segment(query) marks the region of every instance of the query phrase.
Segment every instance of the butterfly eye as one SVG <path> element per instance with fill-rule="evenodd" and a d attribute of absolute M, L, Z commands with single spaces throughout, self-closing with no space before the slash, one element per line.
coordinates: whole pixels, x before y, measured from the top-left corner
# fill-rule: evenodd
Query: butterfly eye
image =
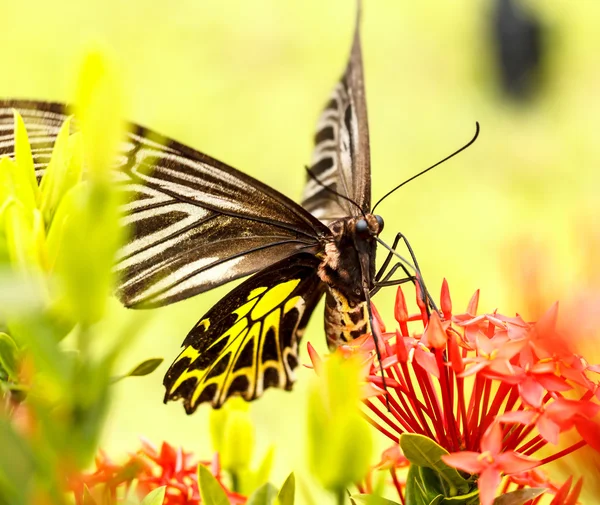
<path fill-rule="evenodd" d="M 369 227 L 367 222 L 365 219 L 361 219 L 356 222 L 356 227 L 355 229 L 357 234 L 361 235 L 368 234 L 369 232 Z"/>
<path fill-rule="evenodd" d="M 381 233 L 384 227 L 384 222 L 383 218 L 379 215 L 376 215 L 375 217 L 378 224 L 379 229 L 378 233 Z"/>

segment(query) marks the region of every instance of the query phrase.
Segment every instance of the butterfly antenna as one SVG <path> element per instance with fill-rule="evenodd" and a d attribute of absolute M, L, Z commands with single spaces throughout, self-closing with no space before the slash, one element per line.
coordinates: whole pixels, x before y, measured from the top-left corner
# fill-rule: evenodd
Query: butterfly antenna
<path fill-rule="evenodd" d="M 475 142 L 479 135 L 480 129 L 479 122 L 476 122 L 476 131 L 472 139 L 466 144 L 445 158 L 424 170 L 411 177 L 394 188 L 387 193 L 381 198 L 377 202 L 372 208 L 371 213 L 374 213 L 376 207 L 385 199 L 397 190 L 408 183 L 417 178 L 436 167 L 452 158 L 469 147 Z"/>
<path fill-rule="evenodd" d="M 340 193 L 324 184 L 311 170 L 309 167 L 306 166 L 304 167 L 308 174 L 310 178 L 314 180 L 318 184 L 325 190 L 349 202 L 358 208 L 362 214 L 366 219 L 366 215 L 365 213 L 359 204 L 347 196 Z"/>

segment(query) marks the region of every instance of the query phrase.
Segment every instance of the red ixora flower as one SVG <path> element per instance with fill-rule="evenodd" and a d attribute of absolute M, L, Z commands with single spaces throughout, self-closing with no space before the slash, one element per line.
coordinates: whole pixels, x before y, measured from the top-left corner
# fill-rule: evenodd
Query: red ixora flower
<path fill-rule="evenodd" d="M 540 464 L 537 460 L 521 455 L 514 451 L 504 451 L 502 442 L 503 432 L 499 423 L 493 423 L 486 431 L 481 440 L 481 452 L 467 451 L 461 451 L 442 456 L 442 460 L 447 464 L 471 474 L 479 474 L 478 483 L 481 505 L 492 505 L 503 474 L 520 473 L 531 469 Z"/>
<path fill-rule="evenodd" d="M 83 504 L 84 487 L 93 490 L 96 486 L 103 485 L 106 492 L 115 500 L 129 490 L 134 481 L 136 482 L 136 491 L 140 498 L 159 487 L 165 486 L 166 490 L 163 505 L 197 505 L 202 503 L 198 487 L 197 469 L 199 464 L 209 468 L 224 489 L 231 504 L 236 505 L 246 504 L 246 497 L 228 490 L 222 481 L 218 455 L 216 453 L 212 461 L 196 461 L 192 454 L 163 442 L 159 450 L 149 442 L 142 439 L 141 443 L 142 447 L 122 464 L 116 464 L 102 452 L 96 457 L 96 471 L 73 476 L 69 481 L 69 487 L 73 491 L 77 505 Z"/>
<path fill-rule="evenodd" d="M 482 502 L 492 496 L 504 474 L 522 472 L 526 469 L 558 459 L 586 445 L 600 451 L 600 425 L 598 421 L 600 391 L 595 375 L 600 369 L 599 365 L 590 365 L 570 348 L 569 336 L 572 326 L 563 331 L 557 328 L 558 304 L 553 305 L 536 323 L 527 322 L 519 316 L 506 316 L 497 312 L 478 314 L 479 290 L 473 295 L 464 313 L 454 315 L 448 283 L 442 283 L 440 311 L 430 309 L 416 284 L 417 313 L 410 314 L 402 288 L 398 288 L 394 310 L 397 326 L 387 330 L 378 313 L 373 327 L 382 361 L 374 359 L 374 338 L 368 335 L 356 342 L 341 346 L 337 353 L 364 353 L 366 382 L 371 384 L 363 398 L 367 420 L 397 445 L 403 433 L 414 433 L 426 436 L 451 453 L 448 463 L 478 476 Z M 567 447 L 536 462 L 530 458 L 549 443 L 556 444 L 559 434 L 575 428 L 579 436 Z M 319 358 L 311 348 L 311 358 L 317 369 Z M 580 492 L 575 489 L 568 496 L 576 496 Z M 505 485 L 517 482 L 506 478 Z"/>

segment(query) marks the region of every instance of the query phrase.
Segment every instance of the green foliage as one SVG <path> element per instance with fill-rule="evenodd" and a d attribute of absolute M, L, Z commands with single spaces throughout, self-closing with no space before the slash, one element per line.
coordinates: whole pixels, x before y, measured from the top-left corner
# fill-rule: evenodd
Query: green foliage
<path fill-rule="evenodd" d="M 444 492 L 444 495 L 449 497 L 454 496 L 458 493 L 468 492 L 471 486 L 469 482 L 461 476 L 459 472 L 454 468 L 447 465 L 442 461 L 441 457 L 449 452 L 427 437 L 419 434 L 403 434 L 400 438 L 400 447 L 405 457 L 414 465 L 428 468 L 434 471 L 439 477 L 440 485 Z"/>
<path fill-rule="evenodd" d="M 357 495 L 351 495 L 351 501 L 353 505 L 399 505 L 397 503 L 387 499 L 373 495 L 361 494 Z"/>
<path fill-rule="evenodd" d="M 522 505 L 542 495 L 546 490 L 545 488 L 527 488 L 525 489 L 521 489 L 508 493 L 502 495 L 497 497 L 494 501 L 494 505 Z"/>
<path fill-rule="evenodd" d="M 279 491 L 273 485 L 269 483 L 265 483 L 254 492 L 249 498 L 246 505 L 272 505 L 275 501 L 277 497 Z"/>
<path fill-rule="evenodd" d="M 217 480 L 208 469 L 201 465 L 198 465 L 198 480 L 202 503 L 206 505 L 229 505 L 229 500 L 228 500 L 225 492 Z"/>
<path fill-rule="evenodd" d="M 255 437 L 254 428 L 249 411 L 249 404 L 240 398 L 231 398 L 222 408 L 210 411 L 210 431 L 213 447 L 220 455 L 221 468 L 230 475 L 233 491 L 246 495 L 268 482 L 273 463 L 274 452 L 272 448 L 268 450 L 257 467 L 253 468 Z"/>
<path fill-rule="evenodd" d="M 440 458 L 448 452 L 428 437 L 416 434 L 403 434 L 400 438 L 400 446 L 405 456 L 411 463 L 408 474 L 405 496 L 407 505 L 424 505 L 441 504 L 474 505 L 479 501 L 477 488 L 474 483 L 462 477 L 457 470 L 445 464 Z"/>
<path fill-rule="evenodd" d="M 286 480 L 282 486 L 278 494 L 276 501 L 277 505 L 294 505 L 295 497 L 295 477 L 293 473 L 291 473 Z"/>
<path fill-rule="evenodd" d="M 162 505 L 165 496 L 166 488 L 162 486 L 148 493 L 140 503 L 140 505 Z"/>
<path fill-rule="evenodd" d="M 0 316 L 0 366 L 1 391 L 14 422 L 0 417 L 0 502 L 15 505 L 39 502 L 59 504 L 67 503 L 63 485 L 67 477 L 88 465 L 95 452 L 109 405 L 113 372 L 117 359 L 135 334 L 132 327 L 125 327 L 101 353 L 94 343 L 107 338 L 96 323 L 105 316 L 107 299 L 114 282 L 112 271 L 115 253 L 123 238 L 118 217 L 119 196 L 110 181 L 111 162 L 120 136 L 118 113 L 111 104 L 119 101 L 113 78 L 108 79 L 110 65 L 97 54 L 86 60 L 80 81 L 80 112 L 87 135 L 70 134 L 70 121 L 64 124 L 57 139 L 50 162 L 38 187 L 31 150 L 23 119 L 15 112 L 15 159 L 0 159 L 0 292 L 17 294 L 17 303 L 3 304 Z M 160 358 L 138 364 L 128 375 L 144 375 L 153 371 L 160 363 Z M 99 501 L 87 491 L 83 503 L 107 503 L 107 497 Z M 144 505 L 163 503 L 160 492 L 155 492 Z M 84 182 L 82 176 L 84 159 L 89 171 Z"/>
<path fill-rule="evenodd" d="M 372 448 L 371 431 L 359 413 L 361 363 L 354 359 L 345 359 L 335 353 L 324 363 L 319 376 L 313 380 L 308 399 L 308 459 L 313 474 L 324 487 L 339 496 L 352 484 L 362 479 L 368 471 Z"/>

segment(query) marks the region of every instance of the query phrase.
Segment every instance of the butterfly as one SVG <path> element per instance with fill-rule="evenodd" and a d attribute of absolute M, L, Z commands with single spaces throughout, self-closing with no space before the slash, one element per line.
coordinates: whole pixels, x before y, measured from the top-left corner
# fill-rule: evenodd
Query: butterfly
<path fill-rule="evenodd" d="M 400 233 L 380 270 L 376 272 L 375 259 L 378 237 L 383 228 L 383 219 L 371 210 L 369 137 L 358 16 L 348 63 L 318 121 L 314 152 L 301 205 L 259 181 L 211 157 L 140 126 L 131 126 L 116 164 L 115 181 L 127 195 L 122 223 L 130 229 L 129 239 L 119 252 L 115 269 L 119 278 L 117 297 L 129 308 L 156 308 L 180 301 L 237 279 L 249 277 L 213 306 L 190 331 L 182 345 L 183 349 L 164 375 L 165 401 L 181 399 L 188 415 L 204 402 L 218 409 L 231 396 L 240 396 L 249 401 L 260 397 L 268 387 L 292 389 L 299 360 L 299 343 L 317 303 L 325 295 L 325 333 L 330 350 L 370 331 L 371 312 L 370 297 L 380 286 L 416 280 L 401 261 L 389 268 Z M 65 104 L 28 101 L 0 101 L 0 155 L 14 154 L 13 108 L 20 112 L 28 128 L 38 179 L 49 162 L 54 140 L 67 115 Z M 403 269 L 407 277 L 392 279 L 397 268 Z"/>

